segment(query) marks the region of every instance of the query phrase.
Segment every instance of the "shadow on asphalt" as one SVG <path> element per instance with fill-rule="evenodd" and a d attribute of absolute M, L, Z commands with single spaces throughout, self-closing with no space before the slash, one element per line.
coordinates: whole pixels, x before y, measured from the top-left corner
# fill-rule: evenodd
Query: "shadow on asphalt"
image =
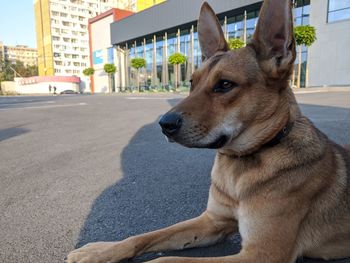
<path fill-rule="evenodd" d="M 210 150 L 199 150 L 187 149 L 175 144 L 168 144 L 162 135 L 156 120 L 154 123 L 146 125 L 139 130 L 122 152 L 121 163 L 124 177 L 114 185 L 107 188 L 95 201 L 81 231 L 76 247 L 80 247 L 90 242 L 121 240 L 130 236 L 156 230 L 199 215 L 203 212 L 206 206 L 210 181 L 210 172 L 215 152 Z M 230 255 L 240 252 L 240 239 L 237 234 L 222 243 L 206 248 L 200 248 L 145 255 L 132 260 L 131 262 L 143 262 L 161 256 L 167 256 L 171 255 L 196 257 L 223 256 Z M 339 108 L 306 105 L 302 105 L 302 110 L 308 114 L 324 112 L 330 116 L 338 114 Z M 313 263 L 326 261 L 303 259 L 299 259 L 298 262 Z M 350 122 L 338 124 L 348 131 Z M 349 263 L 350 259 L 337 261 L 329 261 L 327 262 Z M 344 109 L 344 114 L 350 115 L 350 109 Z M 169 103 L 172 105 L 177 101 L 172 99 Z M 350 138 L 349 133 L 346 138 Z"/>
<path fill-rule="evenodd" d="M 5 129 L 0 130 L 0 141 L 3 141 L 9 139 L 13 137 L 19 136 L 26 133 L 30 131 L 29 129 L 23 128 L 20 126 L 15 126 L 17 127 L 13 127 Z"/>

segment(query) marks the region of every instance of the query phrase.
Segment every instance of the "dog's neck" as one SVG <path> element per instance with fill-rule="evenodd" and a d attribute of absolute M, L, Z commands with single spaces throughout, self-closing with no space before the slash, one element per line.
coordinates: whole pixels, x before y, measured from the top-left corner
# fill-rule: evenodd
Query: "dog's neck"
<path fill-rule="evenodd" d="M 286 112 L 281 117 L 277 117 L 271 120 L 270 124 L 273 128 L 264 126 L 255 130 L 261 131 L 253 135 L 252 132 L 248 131 L 246 136 L 240 139 L 238 143 L 235 140 L 228 146 L 218 150 L 218 153 L 221 154 L 233 157 L 243 157 L 250 156 L 265 149 L 267 149 L 276 146 L 282 142 L 290 133 L 293 129 L 295 121 L 300 118 L 301 114 L 299 107 L 297 103 L 294 95 L 291 89 L 286 89 L 284 96 L 284 103 L 282 103 L 284 109 L 279 109 L 275 112 L 280 112 L 283 110 Z M 264 136 L 264 132 L 270 129 L 273 132 L 269 132 L 267 136 Z M 256 138 L 262 138 L 260 139 L 253 140 Z"/>
<path fill-rule="evenodd" d="M 294 122 L 288 121 L 288 123 L 279 131 L 275 137 L 268 142 L 264 144 L 261 148 L 268 147 L 272 147 L 278 145 L 284 138 L 288 136 L 288 135 L 291 131 L 294 125 Z"/>

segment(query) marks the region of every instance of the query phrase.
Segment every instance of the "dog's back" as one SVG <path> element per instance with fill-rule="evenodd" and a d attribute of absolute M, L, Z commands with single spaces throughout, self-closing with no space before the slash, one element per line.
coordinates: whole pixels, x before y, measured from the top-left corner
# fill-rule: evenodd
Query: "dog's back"
<path fill-rule="evenodd" d="M 314 164 L 312 168 L 318 168 L 319 175 L 315 183 L 324 186 L 319 188 L 318 193 L 313 197 L 310 209 L 302 225 L 302 229 L 300 239 L 302 243 L 303 250 L 302 254 L 306 256 L 327 259 L 343 258 L 349 256 L 350 246 L 350 149 L 350 145 L 342 146 L 336 144 L 330 140 L 321 132 L 317 128 L 313 127 L 318 137 L 321 137 L 321 143 L 323 147 L 322 155 L 323 157 L 320 161 L 320 166 Z"/>

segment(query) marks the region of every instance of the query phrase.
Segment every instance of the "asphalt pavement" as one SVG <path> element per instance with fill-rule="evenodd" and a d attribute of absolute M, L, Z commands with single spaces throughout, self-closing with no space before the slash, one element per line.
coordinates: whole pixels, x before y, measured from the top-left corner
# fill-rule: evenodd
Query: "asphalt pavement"
<path fill-rule="evenodd" d="M 205 209 L 210 181 L 210 172 L 215 151 L 209 150 L 187 149 L 176 144 L 167 143 L 160 131 L 157 121 L 161 115 L 182 99 L 183 95 L 167 94 L 150 95 L 96 95 L 34 96 L 0 97 L 0 262 L 7 263 L 49 263 L 62 262 L 68 252 L 89 242 L 120 240 L 130 236 L 158 229 L 199 215 Z M 303 111 L 323 131 L 338 143 L 350 143 L 350 92 L 317 92 L 296 95 Z M 221 256 L 237 253 L 239 249 L 240 236 L 235 236 L 213 247 L 173 252 L 151 254 L 132 260 L 132 262 L 143 262 L 155 257 L 167 255 L 202 256 Z M 315 263 L 324 261 L 299 259 L 299 262 Z M 333 262 L 350 263 L 350 259 Z"/>

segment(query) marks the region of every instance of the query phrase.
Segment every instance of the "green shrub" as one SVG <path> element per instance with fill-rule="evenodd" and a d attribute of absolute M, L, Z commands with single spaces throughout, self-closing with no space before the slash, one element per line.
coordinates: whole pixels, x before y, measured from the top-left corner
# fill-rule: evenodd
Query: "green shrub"
<path fill-rule="evenodd" d="M 108 74 L 112 74 L 116 73 L 117 70 L 115 65 L 113 64 L 105 64 L 104 67 L 104 71 Z"/>
<path fill-rule="evenodd" d="M 93 75 L 95 71 L 92 67 L 88 67 L 90 68 L 86 68 L 83 70 L 83 74 L 86 76 L 88 76 L 88 77 Z"/>
<path fill-rule="evenodd" d="M 174 65 L 183 64 L 186 62 L 187 58 L 186 56 L 181 53 L 175 53 L 168 57 L 170 58 L 168 59 L 170 64 Z"/>
<path fill-rule="evenodd" d="M 131 61 L 131 66 L 136 69 L 138 69 L 142 68 L 146 66 L 146 60 L 142 58 L 133 58 Z"/>
<path fill-rule="evenodd" d="M 310 46 L 316 41 L 316 31 L 314 27 L 309 25 L 305 25 L 301 26 L 296 26 L 294 29 L 294 34 L 297 45 L 304 45 L 309 47 Z"/>
<path fill-rule="evenodd" d="M 228 42 L 229 48 L 234 50 L 235 49 L 239 49 L 245 46 L 245 43 L 239 38 L 230 38 Z"/>

